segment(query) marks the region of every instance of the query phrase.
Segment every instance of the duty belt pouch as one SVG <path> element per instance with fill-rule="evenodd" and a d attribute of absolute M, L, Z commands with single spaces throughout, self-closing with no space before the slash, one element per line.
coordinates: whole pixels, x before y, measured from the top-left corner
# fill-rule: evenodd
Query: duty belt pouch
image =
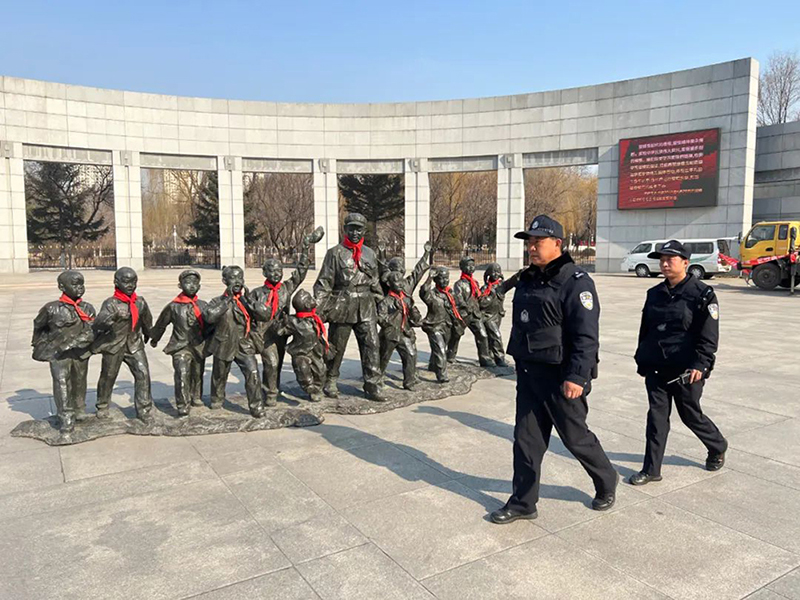
<path fill-rule="evenodd" d="M 526 337 L 528 353 L 527 359 L 536 362 L 548 364 L 560 364 L 563 359 L 562 334 L 560 326 L 556 325 L 540 329 L 526 333 Z"/>

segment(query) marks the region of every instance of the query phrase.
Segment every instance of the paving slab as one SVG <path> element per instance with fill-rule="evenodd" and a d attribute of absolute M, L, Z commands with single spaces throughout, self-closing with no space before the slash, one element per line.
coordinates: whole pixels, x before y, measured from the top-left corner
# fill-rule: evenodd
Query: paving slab
<path fill-rule="evenodd" d="M 448 482 L 365 504 L 345 513 L 350 520 L 390 557 L 418 580 L 544 535 L 546 531 L 531 521 L 521 521 L 505 527 L 495 525 L 487 519 L 487 512 L 501 507 L 503 503 L 479 493 L 457 482 Z"/>
<path fill-rule="evenodd" d="M 64 476 L 58 449 L 52 448 L 40 448 L 7 454 L 0 457 L 0 496 L 26 490 L 43 488 L 64 482 Z"/>
<path fill-rule="evenodd" d="M 631 506 L 612 514 L 561 531 L 556 534 L 569 543 L 581 548 L 631 577 L 638 578 L 646 574 L 647 584 L 674 599 L 739 599 L 757 590 L 800 564 L 800 556 L 657 500 L 651 500 Z"/>
<path fill-rule="evenodd" d="M 319 600 L 319 597 L 295 569 L 291 568 L 226 586 L 222 588 L 192 597 L 198 600 L 248 600 L 274 598 L 279 598 L 283 600 Z"/>
<path fill-rule="evenodd" d="M 428 600 L 435 598 L 425 588 L 371 543 L 322 558 L 301 564 L 296 567 L 301 574 L 323 600 L 373 600 L 377 598 L 384 600 Z"/>
<path fill-rule="evenodd" d="M 755 430 L 733 435 L 729 439 L 730 447 L 800 467 L 800 444 L 797 443 L 800 438 L 800 419 L 788 419 L 776 424 L 763 427 Z"/>
<path fill-rule="evenodd" d="M 776 580 L 768 585 L 767 589 L 791 600 L 800 600 L 800 569 L 796 569 L 791 572 Z"/>
<path fill-rule="evenodd" d="M 442 600 L 483 600 L 487 598 L 500 598 L 512 600 L 579 598 L 583 600 L 630 599 L 666 600 L 668 597 L 637 580 L 620 572 L 603 561 L 583 552 L 580 548 L 553 536 L 547 536 L 504 551 L 424 580 L 426 587 Z"/>
<path fill-rule="evenodd" d="M 664 501 L 693 513 L 789 551 L 800 555 L 800 491 L 787 489 L 783 486 L 732 471 L 726 471 L 718 476 L 662 496 Z"/>
<path fill-rule="evenodd" d="M 285 555 L 295 564 L 322 557 L 367 543 L 368 541 L 346 518 L 336 513 L 332 509 L 301 523 L 273 532 L 272 538 Z"/>
<path fill-rule="evenodd" d="M 57 598 L 82 600 L 86 598 L 126 599 L 134 596 L 156 599 L 188 596 L 289 566 L 286 558 L 220 481 L 202 481 L 188 485 L 144 495 L 0 522 L 0 550 L 5 558 L 0 564 L 0 597 L 19 599 Z"/>
<path fill-rule="evenodd" d="M 316 457 L 286 463 L 286 467 L 298 478 L 334 508 L 339 509 L 442 482 L 448 479 L 447 475 L 420 461 L 386 441 L 366 446 L 361 446 L 347 450 L 339 450 Z"/>

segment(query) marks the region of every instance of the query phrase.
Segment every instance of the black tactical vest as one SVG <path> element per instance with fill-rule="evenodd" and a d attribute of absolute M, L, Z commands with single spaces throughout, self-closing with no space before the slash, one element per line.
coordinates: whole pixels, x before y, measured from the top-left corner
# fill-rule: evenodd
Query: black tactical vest
<path fill-rule="evenodd" d="M 561 364 L 564 357 L 562 334 L 562 325 L 563 315 L 562 310 L 561 289 L 564 284 L 576 271 L 565 264 L 558 273 L 547 281 L 540 276 L 527 276 L 521 277 L 516 289 L 512 305 L 512 329 L 507 352 L 516 360 L 548 364 Z"/>

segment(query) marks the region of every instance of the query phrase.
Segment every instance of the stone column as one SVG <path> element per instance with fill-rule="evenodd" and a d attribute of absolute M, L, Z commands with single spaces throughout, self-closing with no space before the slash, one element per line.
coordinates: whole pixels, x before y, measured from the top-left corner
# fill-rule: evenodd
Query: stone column
<path fill-rule="evenodd" d="M 228 265 L 238 265 L 245 268 L 244 218 L 242 161 L 241 157 L 225 156 L 218 156 L 219 207 L 220 251 L 221 266 Z"/>
<path fill-rule="evenodd" d="M 420 158 L 416 159 L 405 159 L 404 164 L 404 192 L 405 196 L 404 235 L 404 254 L 407 265 L 410 269 L 424 251 L 424 245 L 430 236 L 430 194 L 427 159 Z"/>
<path fill-rule="evenodd" d="M 140 156 L 138 152 L 128 151 L 112 151 L 112 174 L 113 178 L 116 255 L 117 268 L 125 266 L 138 270 L 144 268 L 143 253 L 142 204 Z"/>
<path fill-rule="evenodd" d="M 619 270 L 619 264 L 625 250 L 623 246 L 610 244 L 613 215 L 617 212 L 618 184 L 618 145 L 609 145 L 599 147 L 598 152 L 598 182 L 597 205 L 596 248 L 596 258 L 595 271 L 599 273 L 606 272 L 614 272 Z"/>
<path fill-rule="evenodd" d="M 340 234 L 338 198 L 338 182 L 335 159 L 315 159 L 313 165 L 314 220 L 316 225 L 322 225 L 325 230 L 325 236 L 320 244 L 315 249 L 315 263 L 317 270 L 321 267 L 326 251 L 340 242 Z"/>
<path fill-rule="evenodd" d="M 516 232 L 524 229 L 525 211 L 524 185 L 522 163 L 522 153 L 502 155 L 498 157 L 497 198 L 497 230 L 496 251 L 497 261 L 506 273 L 512 273 L 520 269 L 523 264 L 523 250 L 522 243 L 513 237 Z"/>
<path fill-rule="evenodd" d="M 22 156 L 22 143 L 0 141 L 0 272 L 7 273 L 28 273 L 28 255 L 25 200 L 24 183 L 24 162 Z"/>

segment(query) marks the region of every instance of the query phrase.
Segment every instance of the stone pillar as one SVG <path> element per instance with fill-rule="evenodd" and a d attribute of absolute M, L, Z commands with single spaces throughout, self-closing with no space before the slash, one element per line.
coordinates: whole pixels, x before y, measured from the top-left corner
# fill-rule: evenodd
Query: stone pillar
<path fill-rule="evenodd" d="M 144 268 L 143 255 L 143 242 L 141 176 L 140 156 L 138 152 L 128 151 L 112 151 L 112 165 L 116 251 L 116 260 L 117 268 L 125 266 L 138 270 Z"/>
<path fill-rule="evenodd" d="M 7 273 L 28 273 L 28 257 L 24 179 L 24 162 L 22 156 L 22 143 L 0 141 L 0 272 Z"/>
<path fill-rule="evenodd" d="M 608 145 L 599 147 L 598 152 L 598 181 L 597 204 L 596 249 L 596 258 L 595 271 L 599 273 L 606 272 L 614 272 L 619 270 L 619 264 L 625 250 L 623 246 L 610 244 L 613 215 L 617 212 L 618 184 L 618 145 Z"/>
<path fill-rule="evenodd" d="M 429 240 L 430 234 L 430 195 L 427 159 L 418 158 L 404 160 L 404 191 L 405 197 L 404 212 L 404 254 L 407 265 L 410 269 L 415 264 L 417 259 L 423 255 L 425 242 Z"/>
<path fill-rule="evenodd" d="M 315 159 L 313 165 L 314 220 L 316 225 L 322 225 L 325 230 L 325 236 L 320 244 L 315 249 L 315 263 L 317 270 L 321 267 L 326 251 L 340 242 L 340 236 L 338 190 L 338 182 L 335 159 Z"/>
<path fill-rule="evenodd" d="M 524 229 L 525 211 L 524 185 L 522 163 L 522 153 L 502 155 L 498 157 L 497 198 L 497 220 L 496 251 L 497 261 L 506 273 L 512 273 L 520 269 L 523 264 L 523 247 L 521 242 L 513 237 L 516 232 Z"/>
<path fill-rule="evenodd" d="M 245 266 L 244 219 L 242 157 L 218 156 L 219 207 L 220 251 L 221 266 L 228 265 L 238 265 L 244 269 Z"/>

